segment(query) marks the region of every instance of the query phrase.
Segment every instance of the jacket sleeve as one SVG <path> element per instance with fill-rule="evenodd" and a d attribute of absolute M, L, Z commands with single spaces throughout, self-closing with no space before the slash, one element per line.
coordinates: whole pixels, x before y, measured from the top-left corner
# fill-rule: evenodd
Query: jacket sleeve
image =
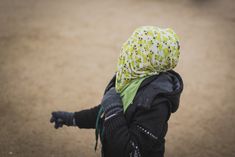
<path fill-rule="evenodd" d="M 105 141 L 105 150 L 111 152 L 117 156 L 128 157 L 135 157 L 148 156 L 148 153 L 153 150 L 150 149 L 157 146 L 155 145 L 164 146 L 164 137 L 167 131 L 167 123 L 170 113 L 167 99 L 159 98 L 152 103 L 150 108 L 148 109 L 141 108 L 137 108 L 136 114 L 135 114 L 133 122 L 128 126 L 123 113 L 121 113 L 114 117 L 104 122 L 105 129 L 105 133 L 104 137 Z M 159 148 L 160 151 L 165 149 Z M 162 142 L 163 144 L 158 144 Z"/>
<path fill-rule="evenodd" d="M 100 107 L 100 105 L 96 106 L 92 108 L 83 110 L 76 112 L 75 112 L 74 116 L 76 124 L 79 128 L 93 129 L 95 128 L 96 120 Z"/>

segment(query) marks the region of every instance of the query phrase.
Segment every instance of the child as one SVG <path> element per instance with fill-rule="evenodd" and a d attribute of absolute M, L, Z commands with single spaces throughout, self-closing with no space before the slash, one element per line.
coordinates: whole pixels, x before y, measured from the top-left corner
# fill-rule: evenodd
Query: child
<path fill-rule="evenodd" d="M 55 122 L 55 129 L 64 125 L 71 126 L 77 126 L 80 128 L 92 128 L 96 129 L 96 141 L 100 135 L 100 140 L 102 144 L 102 157 L 164 157 L 165 136 L 168 128 L 168 120 L 171 114 L 177 110 L 179 105 L 180 96 L 183 89 L 183 83 L 180 75 L 172 70 L 177 64 L 179 59 L 180 49 L 178 38 L 174 31 L 168 28 L 164 29 L 152 26 L 144 26 L 136 29 L 127 41 L 122 45 L 121 53 L 119 57 L 115 76 L 110 81 L 106 88 L 100 105 L 93 108 L 72 113 L 59 111 L 57 112 L 52 112 L 51 122 Z"/>

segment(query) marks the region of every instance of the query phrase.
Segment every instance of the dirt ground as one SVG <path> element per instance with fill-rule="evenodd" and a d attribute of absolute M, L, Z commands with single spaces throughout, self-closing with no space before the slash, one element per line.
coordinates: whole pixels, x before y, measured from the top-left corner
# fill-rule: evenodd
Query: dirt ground
<path fill-rule="evenodd" d="M 95 141 L 94 130 L 88 130 L 66 127 L 56 131 L 49 122 L 51 111 L 57 110 L 76 111 L 94 106 L 99 103 L 105 86 L 114 73 L 117 58 L 122 44 L 129 36 L 136 27 L 144 25 L 156 25 L 162 27 L 171 27 L 181 36 L 181 56 L 179 64 L 176 70 L 182 75 L 185 85 L 180 108 L 171 118 L 169 124 L 169 131 L 166 138 L 166 157 L 235 157 L 235 103 L 235 75 L 234 71 L 235 63 L 235 0 L 229 0 L 105 0 L 58 0 L 54 1 L 44 0 L 0 0 L 0 132 L 0 157 L 12 156 L 23 157 L 100 157 L 100 152 L 94 152 L 94 145 Z"/>

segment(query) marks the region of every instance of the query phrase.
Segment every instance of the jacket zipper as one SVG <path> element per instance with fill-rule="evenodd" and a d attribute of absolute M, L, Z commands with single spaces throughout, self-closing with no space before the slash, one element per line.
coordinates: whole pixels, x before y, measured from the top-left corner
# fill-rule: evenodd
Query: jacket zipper
<path fill-rule="evenodd" d="M 139 128 L 141 132 L 145 134 L 155 140 L 158 140 L 158 137 L 156 136 L 148 130 L 139 125 L 137 125 L 137 128 Z"/>

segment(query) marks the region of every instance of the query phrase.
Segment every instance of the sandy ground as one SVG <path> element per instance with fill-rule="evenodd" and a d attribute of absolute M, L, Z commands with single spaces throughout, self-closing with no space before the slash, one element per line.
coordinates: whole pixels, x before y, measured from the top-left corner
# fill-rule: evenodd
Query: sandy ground
<path fill-rule="evenodd" d="M 0 132 L 0 156 L 37 157 L 99 157 L 99 151 L 94 153 L 94 130 L 86 130 L 66 127 L 56 131 L 49 122 L 51 111 L 57 110 L 76 111 L 94 106 L 99 103 L 105 86 L 113 75 L 118 55 L 122 44 L 136 27 L 143 25 L 154 25 L 174 28 L 181 38 L 181 57 L 179 65 L 176 69 L 183 77 L 185 86 L 181 101 L 181 106 L 177 113 L 172 116 L 169 123 L 169 130 L 166 140 L 166 157 L 235 157 L 235 103 L 235 75 L 234 71 L 235 61 L 235 0 L 117 0 L 83 0 L 58 0 L 54 1 L 44 0 L 0 0 Z"/>

